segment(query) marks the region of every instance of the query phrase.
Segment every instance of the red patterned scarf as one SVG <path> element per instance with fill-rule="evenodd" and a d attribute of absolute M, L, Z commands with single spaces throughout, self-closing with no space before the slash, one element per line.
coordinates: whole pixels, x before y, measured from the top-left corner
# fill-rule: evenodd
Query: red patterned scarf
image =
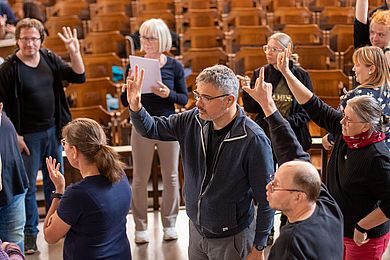
<path fill-rule="evenodd" d="M 369 131 L 367 131 L 360 134 L 353 136 L 343 136 L 344 141 L 345 141 L 350 149 L 358 149 L 366 146 L 373 143 L 379 142 L 385 139 L 385 134 L 381 132 L 377 131 L 371 133 L 373 134 L 369 135 Z"/>

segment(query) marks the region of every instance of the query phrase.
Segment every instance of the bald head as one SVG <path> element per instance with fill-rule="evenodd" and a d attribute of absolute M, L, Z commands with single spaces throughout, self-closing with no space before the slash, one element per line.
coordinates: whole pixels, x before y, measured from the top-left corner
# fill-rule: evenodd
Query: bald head
<path fill-rule="evenodd" d="M 317 170 L 311 163 L 303 161 L 293 161 L 287 162 L 283 164 L 279 167 L 278 172 L 282 173 L 285 177 L 288 173 L 291 176 L 292 184 L 305 192 L 307 196 L 309 201 L 315 201 L 319 196 L 321 184 L 321 180 Z"/>

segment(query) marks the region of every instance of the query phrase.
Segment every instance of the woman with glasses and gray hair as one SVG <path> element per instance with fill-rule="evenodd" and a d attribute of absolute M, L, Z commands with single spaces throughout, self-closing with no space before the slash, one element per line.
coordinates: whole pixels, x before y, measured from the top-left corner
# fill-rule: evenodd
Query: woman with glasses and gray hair
<path fill-rule="evenodd" d="M 335 138 L 335 142 L 328 165 L 326 183 L 330 193 L 338 204 L 344 216 L 344 259 L 350 260 L 365 259 L 380 259 L 387 248 L 390 237 L 390 154 L 384 140 L 383 126 L 389 124 L 377 99 L 367 95 L 355 97 L 347 101 L 343 113 L 328 106 L 304 86 L 292 73 L 288 66 L 288 58 L 290 54 L 290 47 L 278 55 L 277 66 L 286 79 L 290 90 L 315 123 L 329 131 Z"/>
<path fill-rule="evenodd" d="M 267 45 L 263 46 L 268 64 L 264 66 L 264 80 L 272 84 L 273 88 L 273 98 L 278 109 L 282 115 L 290 124 L 298 140 L 305 151 L 309 149 L 311 145 L 311 136 L 307 124 L 310 119 L 304 109 L 300 106 L 291 93 L 284 77 L 277 67 L 277 55 L 290 45 L 288 44 L 293 44 L 289 35 L 279 32 L 270 36 Z M 264 130 L 268 136 L 270 135 L 268 125 L 265 120 L 264 112 L 259 104 L 245 92 L 243 92 L 243 98 L 244 108 L 246 112 L 257 114 L 255 120 Z M 312 84 L 308 73 L 302 68 L 297 65 L 294 59 L 289 59 L 289 66 L 292 72 L 308 89 L 312 91 Z M 258 79 L 261 67 L 254 71 L 249 87 L 254 88 L 256 80 Z M 283 214 L 281 220 L 281 227 L 286 223 L 287 219 Z M 271 233 L 268 244 L 272 244 L 273 240 L 273 236 Z M 274 162 L 277 163 L 276 157 Z"/>
<path fill-rule="evenodd" d="M 179 206 L 179 179 L 178 175 L 179 155 L 180 148 L 178 142 L 174 141 L 162 141 L 154 140 L 143 137 L 137 132 L 135 128 L 132 128 L 131 136 L 133 171 L 133 178 L 132 183 L 133 191 L 132 210 L 135 223 L 135 242 L 140 244 L 149 242 L 149 235 L 147 231 L 147 209 L 148 205 L 147 201 L 148 195 L 147 186 L 151 171 L 152 162 L 156 146 L 159 155 L 163 187 L 161 210 L 161 217 L 163 228 L 163 239 L 166 241 L 177 239 L 177 233 L 175 227 Z M 171 34 L 166 24 L 160 19 L 151 19 L 144 22 L 140 28 L 141 51 L 145 52 L 144 58 L 155 59 L 159 61 L 162 81 L 152 88 L 153 93 L 142 94 L 142 104 L 151 116 L 168 116 L 175 113 L 175 104 L 184 105 L 188 102 L 187 89 L 184 76 L 184 70 L 180 62 L 169 56 L 163 53 L 169 52 L 172 45 L 172 39 Z M 127 107 L 129 105 L 127 101 L 127 93 L 126 91 L 121 94 L 122 104 Z M 129 67 L 128 65 L 126 75 L 128 75 Z"/>

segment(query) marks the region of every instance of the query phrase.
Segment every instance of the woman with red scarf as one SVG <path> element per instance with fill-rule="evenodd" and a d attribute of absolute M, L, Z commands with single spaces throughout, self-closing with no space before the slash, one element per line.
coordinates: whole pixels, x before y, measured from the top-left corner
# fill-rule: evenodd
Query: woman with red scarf
<path fill-rule="evenodd" d="M 305 87 L 290 71 L 287 62 L 290 50 L 286 49 L 283 53 L 278 54 L 277 66 L 284 76 L 290 89 L 294 96 L 307 112 L 313 121 L 333 134 L 335 138 L 335 142 L 328 165 L 327 176 L 327 184 L 329 191 L 338 204 L 344 216 L 344 260 L 367 259 L 380 259 L 387 248 L 390 236 L 390 154 L 384 140 L 385 136 L 382 129 L 389 122 L 383 114 L 381 106 L 375 98 L 366 95 L 354 97 L 348 101 L 343 113 L 332 108 L 326 104 Z"/>

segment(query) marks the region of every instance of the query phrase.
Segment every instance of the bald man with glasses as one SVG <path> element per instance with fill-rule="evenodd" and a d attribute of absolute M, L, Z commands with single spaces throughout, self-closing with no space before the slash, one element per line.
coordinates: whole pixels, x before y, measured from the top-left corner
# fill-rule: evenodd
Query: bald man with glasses
<path fill-rule="evenodd" d="M 321 180 L 317 170 L 310 162 L 309 155 L 302 149 L 289 123 L 285 120 L 277 109 L 272 96 L 272 84 L 264 82 L 264 68 L 262 68 L 254 89 L 245 86 L 244 89 L 252 98 L 258 102 L 264 111 L 271 135 L 271 141 L 279 166 L 272 179 L 267 186 L 267 198 L 271 208 L 282 211 L 288 217 L 288 223 L 281 229 L 281 233 L 271 249 L 268 259 L 272 260 L 287 259 L 308 259 L 327 260 L 331 259 L 338 260 L 343 258 L 343 216 L 336 202 L 330 195 Z"/>

